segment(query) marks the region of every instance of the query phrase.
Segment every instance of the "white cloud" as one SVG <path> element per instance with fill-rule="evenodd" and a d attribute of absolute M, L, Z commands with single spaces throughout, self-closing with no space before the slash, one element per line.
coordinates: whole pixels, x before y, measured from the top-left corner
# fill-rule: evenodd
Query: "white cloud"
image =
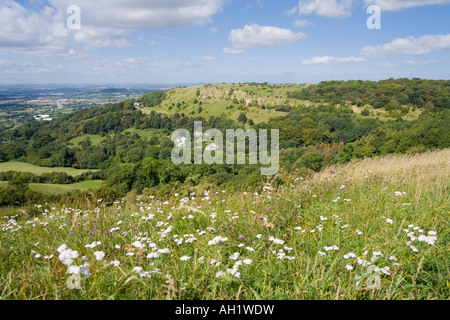
<path fill-rule="evenodd" d="M 332 18 L 346 18 L 351 16 L 355 0 L 300 0 L 298 6 L 300 15 L 307 14 L 314 14 L 325 17 Z"/>
<path fill-rule="evenodd" d="M 76 49 L 87 49 L 103 47 L 126 47 L 131 46 L 128 39 L 132 32 L 141 29 L 159 29 L 171 27 L 190 27 L 198 25 L 204 25 L 212 21 L 212 17 L 221 10 L 225 4 L 225 0 L 135 0 L 131 1 L 115 0 L 48 0 L 48 5 L 40 10 L 27 9 L 14 0 L 0 0 L 0 51 L 11 53 L 20 53 L 56 57 L 72 57 L 76 55 Z M 81 10 L 81 30 L 70 30 L 66 27 L 67 9 L 70 5 L 78 5 Z"/>
<path fill-rule="evenodd" d="M 298 8 L 298 6 L 297 6 L 293 7 L 293 8 L 286 11 L 285 14 L 288 15 L 293 15 L 297 12 Z"/>
<path fill-rule="evenodd" d="M 53 70 L 60 69 L 62 66 L 53 66 L 51 67 L 34 64 L 24 63 L 20 63 L 0 60 L 0 73 L 3 74 L 15 75 L 32 74 L 46 74 Z"/>
<path fill-rule="evenodd" d="M 294 14 L 298 10 L 300 15 L 307 14 L 314 14 L 325 17 L 332 18 L 345 18 L 350 17 L 355 6 L 363 4 L 364 8 L 370 5 L 379 5 L 382 11 L 398 11 L 414 7 L 432 5 L 440 5 L 449 4 L 450 0 L 366 0 L 362 1 L 358 0 L 299 0 L 299 5 L 285 12 L 288 14 Z"/>
<path fill-rule="evenodd" d="M 204 56 L 199 59 L 202 61 L 213 61 L 218 60 L 214 57 L 210 56 Z"/>
<path fill-rule="evenodd" d="M 229 54 L 240 54 L 244 53 L 244 50 L 240 49 L 234 49 L 225 47 L 224 49 L 223 47 L 223 52 Z"/>
<path fill-rule="evenodd" d="M 354 63 L 364 62 L 368 61 L 365 58 L 361 57 L 353 57 L 355 56 L 341 58 L 339 57 L 328 56 L 325 56 L 321 57 L 314 57 L 311 59 L 302 61 L 302 64 L 306 65 L 327 64 L 327 65 L 331 64 L 335 64 Z"/>
<path fill-rule="evenodd" d="M 248 49 L 263 46 L 275 46 L 285 44 L 293 43 L 305 37 L 305 34 L 301 33 L 296 33 L 290 30 L 271 26 L 260 26 L 256 24 L 243 26 L 245 27 L 241 29 L 236 29 L 231 31 L 229 37 L 230 42 L 233 44 L 233 48 L 224 48 L 224 53 L 242 53 Z"/>
<path fill-rule="evenodd" d="M 66 8 L 70 5 L 76 4 L 81 8 L 82 24 L 119 29 L 158 29 L 172 27 L 191 27 L 197 25 L 204 25 L 211 22 L 213 16 L 221 10 L 225 3 L 225 0 L 172 0 L 168 1 L 160 0 L 135 0 L 131 1 L 115 0 L 50 0 L 51 4 L 60 11 L 65 12 Z"/>
<path fill-rule="evenodd" d="M 365 55 L 426 55 L 438 50 L 446 50 L 450 49 L 450 34 L 445 35 L 427 35 L 417 38 L 412 36 L 405 38 L 400 38 L 384 45 L 372 46 L 365 46 L 360 52 Z"/>
<path fill-rule="evenodd" d="M 30 53 L 42 56 L 61 56 L 70 55 L 70 51 L 68 47 L 70 33 L 62 22 L 55 21 L 55 10 L 51 8 L 47 7 L 39 12 L 29 11 L 14 1 L 8 0 L 0 2 L 0 15 L 1 19 L 0 28 L 0 50 L 5 52 L 14 53 Z"/>
<path fill-rule="evenodd" d="M 218 28 L 214 27 L 213 27 L 210 29 L 211 33 L 215 33 L 218 32 Z"/>
<path fill-rule="evenodd" d="M 367 6 L 372 5 L 378 5 L 384 11 L 397 11 L 413 7 L 431 5 L 440 5 L 449 4 L 450 0 L 363 0 Z"/>
<path fill-rule="evenodd" d="M 307 20 L 306 19 L 300 20 L 298 19 L 294 21 L 293 26 L 296 27 L 302 27 L 311 26 L 314 24 L 312 23 L 311 23 Z"/>

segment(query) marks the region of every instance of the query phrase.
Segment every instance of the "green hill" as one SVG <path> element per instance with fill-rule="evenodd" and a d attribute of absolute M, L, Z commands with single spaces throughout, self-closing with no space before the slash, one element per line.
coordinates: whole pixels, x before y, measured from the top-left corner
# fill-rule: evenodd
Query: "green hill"
<path fill-rule="evenodd" d="M 60 170 L 74 175 L 89 170 L 98 170 L 98 176 L 85 178 L 95 180 L 104 179 L 109 187 L 124 195 L 133 190 L 139 193 L 165 192 L 173 187 L 192 189 L 207 187 L 234 187 L 258 185 L 265 180 L 260 176 L 259 165 L 174 165 L 170 159 L 174 144 L 170 138 L 175 129 L 186 129 L 192 132 L 195 121 L 202 121 L 204 130 L 214 128 L 224 132 L 228 129 L 274 129 L 280 132 L 280 174 L 297 170 L 310 174 L 327 166 L 359 159 L 392 154 L 413 154 L 450 147 L 450 81 L 438 81 L 415 79 L 391 79 L 377 82 L 365 81 L 333 81 L 312 85 L 271 85 L 266 83 L 222 84 L 170 89 L 165 92 L 156 92 L 145 95 L 136 100 L 129 100 L 65 115 L 48 123 L 29 121 L 13 129 L 0 131 L 0 161 L 5 168 L 10 168 L 12 162 L 28 163 L 50 169 L 30 168 L 31 172 L 39 170 Z M 21 164 L 16 169 L 20 171 L 27 165 Z"/>

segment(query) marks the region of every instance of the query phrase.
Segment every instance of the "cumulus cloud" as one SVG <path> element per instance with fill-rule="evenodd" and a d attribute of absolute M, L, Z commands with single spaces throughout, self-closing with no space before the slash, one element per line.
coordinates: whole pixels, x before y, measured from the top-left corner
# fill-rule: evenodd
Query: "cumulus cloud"
<path fill-rule="evenodd" d="M 243 26 L 245 28 L 232 30 L 229 35 L 229 39 L 233 46 L 233 48 L 224 48 L 224 53 L 241 53 L 249 49 L 262 46 L 275 46 L 285 44 L 293 43 L 305 37 L 305 34 L 301 33 L 296 33 L 290 30 L 271 26 L 260 26 L 256 24 Z"/>
<path fill-rule="evenodd" d="M 363 0 L 367 6 L 372 5 L 378 5 L 384 11 L 398 11 L 409 8 L 413 7 L 431 5 L 440 5 L 449 4 L 450 0 Z"/>
<path fill-rule="evenodd" d="M 36 64 L 22 63 L 7 61 L 0 60 L 0 73 L 5 74 L 15 75 L 30 74 L 45 74 L 49 73 L 53 69 L 57 69 L 60 67 L 55 67 L 49 68 L 49 67 Z"/>
<path fill-rule="evenodd" d="M 214 15 L 220 11 L 225 4 L 225 0 L 172 0 L 168 1 L 156 0 L 135 0 L 131 1 L 115 0 L 48 0 L 47 6 L 40 10 L 27 9 L 14 0 L 1 0 L 0 5 L 0 14 L 1 18 L 0 31 L 0 51 L 4 52 L 34 54 L 44 56 L 75 56 L 75 48 L 81 47 L 85 49 L 104 47 L 126 47 L 131 45 L 128 40 L 132 32 L 142 29 L 159 29 L 173 27 L 190 27 L 209 23 Z M 68 30 L 66 23 L 68 17 L 67 8 L 72 5 L 80 6 L 81 16 L 81 30 Z"/>
<path fill-rule="evenodd" d="M 355 0 L 300 0 L 298 7 L 299 13 L 300 15 L 307 14 L 314 14 L 325 17 L 334 18 L 346 18 L 351 16 L 353 7 L 354 7 Z"/>
<path fill-rule="evenodd" d="M 82 23 L 87 25 L 124 29 L 142 29 L 153 28 L 158 29 L 172 27 L 189 27 L 197 25 L 204 25 L 212 21 L 212 17 L 221 10 L 224 4 L 224 0 L 174 0 L 167 1 L 159 0 L 135 0 L 131 1 L 115 0 L 50 0 L 51 4 L 60 11 L 65 11 L 68 6 L 73 5 L 77 5 L 81 8 L 82 18 Z"/>
<path fill-rule="evenodd" d="M 204 56 L 199 59 L 202 61 L 213 61 L 218 60 L 214 57 L 210 56 Z"/>
<path fill-rule="evenodd" d="M 384 45 L 372 46 L 366 46 L 361 50 L 361 54 L 370 56 L 377 55 L 426 55 L 438 50 L 446 50 L 450 49 L 450 34 L 445 35 L 427 35 L 417 38 L 412 36 L 405 38 L 400 38 Z"/>
<path fill-rule="evenodd" d="M 295 28 L 296 27 L 301 27 L 312 26 L 313 24 L 314 23 L 310 23 L 308 20 L 304 19 L 302 20 L 296 19 L 298 20 L 295 20 L 293 24 Z"/>
<path fill-rule="evenodd" d="M 56 11 L 48 6 L 39 12 L 30 11 L 14 1 L 7 0 L 0 3 L 0 15 L 1 19 L 0 28 L 0 50 L 12 53 L 30 53 L 42 56 L 61 56 L 73 54 L 68 47 L 69 41 L 69 32 L 62 22 L 55 21 Z"/>
<path fill-rule="evenodd" d="M 324 56 L 322 57 L 314 57 L 311 59 L 302 61 L 302 64 L 307 65 L 327 64 L 325 65 L 334 64 L 355 63 L 361 62 L 365 62 L 367 61 L 365 58 L 361 57 L 355 57 L 355 56 L 340 58 L 342 57 Z"/>
<path fill-rule="evenodd" d="M 449 4 L 450 0 L 299 0 L 299 4 L 285 13 L 291 15 L 298 11 L 300 15 L 313 14 L 330 18 L 345 18 L 350 17 L 355 6 L 362 6 L 367 7 L 371 5 L 378 5 L 384 11 L 398 11 L 414 7 L 432 5 L 440 5 Z"/>

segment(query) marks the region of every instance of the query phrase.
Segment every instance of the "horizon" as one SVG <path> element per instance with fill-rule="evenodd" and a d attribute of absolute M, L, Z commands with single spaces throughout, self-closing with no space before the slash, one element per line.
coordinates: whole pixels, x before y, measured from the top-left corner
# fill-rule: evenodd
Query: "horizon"
<path fill-rule="evenodd" d="M 9 87 L 42 87 L 46 89 L 50 89 L 47 87 L 58 87 L 63 88 L 94 86 L 98 88 L 104 87 L 107 88 L 116 87 L 123 90 L 125 86 L 132 87 L 134 86 L 139 87 L 168 87 L 166 88 L 160 88 L 169 90 L 172 88 L 189 87 L 213 85 L 219 85 L 223 84 L 227 85 L 248 84 L 254 82 L 218 82 L 210 83 L 204 82 L 206 83 L 35 83 L 37 84 L 27 83 L 0 84 L 0 88 Z M 296 85 L 319 84 L 323 82 L 341 81 L 346 82 L 358 81 L 367 82 L 376 82 L 405 79 L 409 80 L 418 79 L 428 81 L 447 81 L 450 79 L 436 78 L 437 79 L 414 77 L 402 77 L 396 78 L 390 77 L 392 78 L 385 78 L 377 80 L 359 79 L 337 80 L 322 80 L 318 82 L 303 82 L 294 83 L 290 82 L 280 83 L 274 83 L 266 81 L 258 82 L 253 83 L 261 84 L 266 83 L 269 85 L 283 86 Z"/>

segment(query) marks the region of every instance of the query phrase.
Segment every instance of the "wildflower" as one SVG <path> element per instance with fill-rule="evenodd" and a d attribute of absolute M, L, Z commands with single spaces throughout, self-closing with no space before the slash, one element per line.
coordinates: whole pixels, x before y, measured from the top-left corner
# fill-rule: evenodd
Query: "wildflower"
<path fill-rule="evenodd" d="M 256 250 L 250 247 L 246 247 L 247 250 L 252 252 L 256 252 L 254 251 Z"/>
<path fill-rule="evenodd" d="M 346 269 L 349 271 L 353 270 L 353 266 L 347 265 L 346 264 Z"/>
<path fill-rule="evenodd" d="M 216 273 L 216 278 L 220 278 L 225 276 L 226 275 L 225 272 L 221 271 L 220 271 Z"/>
<path fill-rule="evenodd" d="M 237 260 L 239 256 L 239 253 L 238 252 L 234 253 L 231 257 L 230 255 L 230 259 L 235 260 Z"/>
<path fill-rule="evenodd" d="M 66 245 L 64 244 L 58 248 L 58 252 L 60 252 L 59 259 L 59 260 L 63 262 L 63 264 L 70 266 L 73 262 L 73 259 L 76 259 L 79 255 L 80 254 L 76 251 L 71 250 L 73 249 L 68 249 Z"/>
<path fill-rule="evenodd" d="M 70 274 L 79 275 L 80 273 L 80 267 L 78 266 L 69 266 L 68 271 L 66 271 Z"/>
<path fill-rule="evenodd" d="M 252 261 L 251 259 L 246 259 L 242 261 L 244 262 L 243 263 L 247 265 L 251 265 Z"/>
<path fill-rule="evenodd" d="M 105 257 L 105 253 L 102 251 L 98 251 L 94 252 L 94 254 L 96 258 L 96 259 L 100 261 L 101 260 Z"/>
<path fill-rule="evenodd" d="M 321 256 L 326 256 L 326 253 L 319 251 L 318 250 L 318 254 Z"/>
<path fill-rule="evenodd" d="M 241 234 L 239 237 L 241 239 L 245 238 L 243 237 L 245 236 Z"/>
<path fill-rule="evenodd" d="M 187 261 L 185 262 L 190 261 L 191 257 L 187 256 L 184 256 L 179 259 L 182 261 Z"/>
<path fill-rule="evenodd" d="M 278 253 L 277 254 L 277 259 L 283 260 L 281 259 L 285 258 L 286 254 L 284 252 L 280 252 Z"/>
<path fill-rule="evenodd" d="M 109 263 L 115 267 L 118 267 L 120 265 L 120 261 L 114 260 L 116 261 L 111 261 L 113 262 Z"/>
<path fill-rule="evenodd" d="M 393 224 L 393 220 L 391 219 L 386 219 L 386 222 L 389 224 Z"/>

